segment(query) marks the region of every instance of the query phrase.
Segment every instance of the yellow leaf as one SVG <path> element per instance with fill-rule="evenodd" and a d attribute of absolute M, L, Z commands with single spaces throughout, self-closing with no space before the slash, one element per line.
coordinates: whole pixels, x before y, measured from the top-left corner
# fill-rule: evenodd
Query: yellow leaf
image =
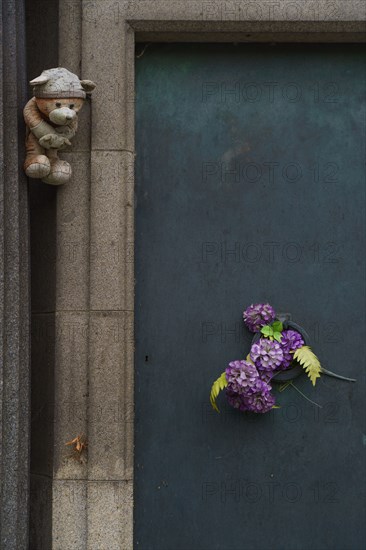
<path fill-rule="evenodd" d="M 78 440 L 78 437 L 80 436 L 77 437 L 70 441 L 64 444 L 67 446 L 68 445 L 72 445 L 77 444 Z"/>
<path fill-rule="evenodd" d="M 210 401 L 213 408 L 215 410 L 219 413 L 219 410 L 216 403 L 216 399 L 220 391 L 224 389 L 227 385 L 226 374 L 224 371 L 219 378 L 213 383 L 211 390 L 210 397 Z"/>
<path fill-rule="evenodd" d="M 319 360 L 315 354 L 314 354 L 309 346 L 303 346 L 296 350 L 294 354 L 294 358 L 302 365 L 305 371 L 308 375 L 314 387 L 315 386 L 317 378 L 320 378 L 321 370 L 321 366 Z"/>

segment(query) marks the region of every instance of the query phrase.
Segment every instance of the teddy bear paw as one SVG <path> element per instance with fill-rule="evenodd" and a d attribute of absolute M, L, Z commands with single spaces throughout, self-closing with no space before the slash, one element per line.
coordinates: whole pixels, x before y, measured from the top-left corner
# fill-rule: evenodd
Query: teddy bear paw
<path fill-rule="evenodd" d="M 49 175 L 51 169 L 51 165 L 49 159 L 44 155 L 39 155 L 32 158 L 32 162 L 25 167 L 26 175 L 31 178 L 36 179 L 41 179 Z"/>
<path fill-rule="evenodd" d="M 65 161 L 58 159 L 58 160 L 51 162 L 51 168 L 50 172 L 47 177 L 41 178 L 43 182 L 53 185 L 61 185 L 66 183 L 70 180 L 72 173 L 71 167 L 69 163 Z"/>

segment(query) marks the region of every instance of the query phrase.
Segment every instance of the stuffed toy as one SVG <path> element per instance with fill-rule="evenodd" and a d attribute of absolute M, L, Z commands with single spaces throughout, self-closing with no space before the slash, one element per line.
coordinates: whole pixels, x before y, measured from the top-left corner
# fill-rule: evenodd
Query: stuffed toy
<path fill-rule="evenodd" d="M 61 67 L 43 71 L 41 75 L 30 82 L 33 87 L 34 96 L 27 104 L 24 109 L 24 117 L 26 125 L 26 159 L 23 167 L 28 177 L 40 179 L 44 182 L 53 185 L 60 185 L 69 181 L 72 173 L 70 164 L 58 157 L 58 152 L 71 145 L 70 139 L 75 136 L 78 125 L 78 113 L 82 107 L 87 93 L 91 93 L 96 86 L 91 80 L 81 80 L 74 74 Z"/>

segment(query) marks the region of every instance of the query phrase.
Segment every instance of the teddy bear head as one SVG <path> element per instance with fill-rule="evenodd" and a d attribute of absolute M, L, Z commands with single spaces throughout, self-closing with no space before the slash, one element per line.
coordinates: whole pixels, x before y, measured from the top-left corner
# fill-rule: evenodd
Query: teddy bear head
<path fill-rule="evenodd" d="M 95 87 L 94 82 L 87 80 L 79 80 L 78 76 L 65 69 L 60 67 L 43 71 L 41 75 L 30 82 L 33 87 L 33 91 L 38 108 L 43 115 L 53 123 L 57 125 L 69 125 L 76 117 L 83 105 L 87 93 L 91 93 Z"/>

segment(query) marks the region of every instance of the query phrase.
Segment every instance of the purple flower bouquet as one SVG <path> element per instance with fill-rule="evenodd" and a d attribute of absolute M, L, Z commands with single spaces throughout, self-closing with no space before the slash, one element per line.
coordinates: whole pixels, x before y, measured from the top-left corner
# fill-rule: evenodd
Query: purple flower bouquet
<path fill-rule="evenodd" d="M 251 332 L 255 333 L 249 354 L 245 359 L 230 362 L 226 369 L 212 386 L 210 398 L 212 407 L 219 412 L 216 402 L 216 398 L 221 390 L 226 389 L 227 402 L 233 407 L 244 412 L 265 413 L 274 408 L 279 408 L 275 404 L 275 398 L 272 392 L 272 382 L 282 380 L 290 380 L 305 371 L 314 386 L 321 374 L 326 374 L 349 381 L 355 380 L 337 375 L 321 367 L 319 360 L 306 343 L 303 330 L 293 323 L 283 323 L 277 319 L 275 311 L 271 304 L 253 304 L 246 309 L 243 314 L 244 323 Z"/>

